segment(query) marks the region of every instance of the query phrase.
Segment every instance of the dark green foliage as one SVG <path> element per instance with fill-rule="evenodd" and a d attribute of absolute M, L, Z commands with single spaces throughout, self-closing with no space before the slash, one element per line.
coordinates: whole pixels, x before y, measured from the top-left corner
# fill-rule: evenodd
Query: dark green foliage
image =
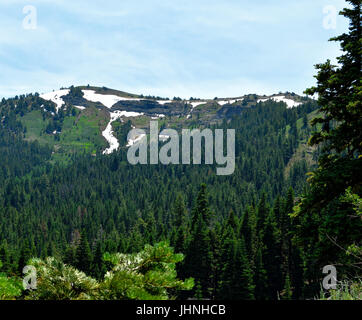
<path fill-rule="evenodd" d="M 224 237 L 223 242 L 224 243 L 223 248 L 221 274 L 218 286 L 216 299 L 224 300 L 249 300 L 254 299 L 254 287 L 252 271 L 247 255 L 245 246 L 244 239 L 238 239 L 236 238 L 233 230 L 229 227 L 229 229 Z"/>
<path fill-rule="evenodd" d="M 191 239 L 188 245 L 184 267 L 185 273 L 191 275 L 197 282 L 201 288 L 202 296 L 206 298 L 209 296 L 210 286 L 210 280 L 212 276 L 212 272 L 211 267 L 213 259 L 213 255 L 211 247 L 210 230 L 210 212 L 206 195 L 206 186 L 202 183 L 197 199 L 196 207 L 194 207 L 191 228 Z"/>
<path fill-rule="evenodd" d="M 172 299 L 170 292 L 180 290 L 189 290 L 194 286 L 193 279 L 179 280 L 175 271 L 175 265 L 183 259 L 183 254 L 175 254 L 168 244 L 160 242 L 154 246 L 147 245 L 141 252 L 136 254 L 110 253 L 104 253 L 103 261 L 109 263 L 109 268 L 106 275 L 97 280 L 78 270 L 52 257 L 44 259 L 33 259 L 29 262 L 37 269 L 37 289 L 26 293 L 25 299 L 30 300 L 122 300 L 161 300 Z M 0 298 L 3 298 L 3 286 L 6 290 L 5 294 L 17 295 L 10 290 L 9 279 L 6 283 L 0 273 Z"/>
<path fill-rule="evenodd" d="M 23 290 L 22 281 L 19 279 L 15 277 L 8 277 L 8 275 L 4 272 L 0 271 L 0 300 L 14 300 L 18 297 L 21 296 Z M 4 268 L 2 261 L 0 259 L 0 270 Z"/>
<path fill-rule="evenodd" d="M 361 246 L 362 232 L 362 220 L 356 216 L 352 204 L 341 202 L 347 189 L 351 190 L 357 197 L 362 195 L 362 160 L 361 156 L 362 146 L 361 60 L 362 49 L 361 42 L 361 0 L 348 0 L 352 8 L 342 10 L 341 14 L 350 20 L 349 32 L 330 40 L 340 42 L 343 55 L 337 58 L 339 65 L 334 67 L 329 60 L 325 63 L 317 65 L 317 86 L 307 90 L 308 95 L 318 93 L 321 115 L 312 122 L 321 125 L 321 129 L 312 136 L 310 143 L 322 146 L 322 153 L 319 159 L 318 166 L 309 179 L 310 188 L 302 198 L 300 203 L 295 207 L 294 217 L 298 232 L 297 241 L 302 250 L 304 263 L 306 269 L 304 280 L 310 283 L 310 287 L 316 293 L 319 289 L 319 283 L 322 276 L 321 269 L 327 264 L 338 264 L 338 276 L 340 280 L 347 276 L 360 275 L 360 268 L 361 258 L 348 255 L 348 247 L 352 245 Z"/>
<path fill-rule="evenodd" d="M 76 87 L 72 86 L 71 85 L 69 94 L 74 97 L 80 98 L 84 95 L 80 87 Z"/>
<path fill-rule="evenodd" d="M 84 112 L 95 114 L 101 111 L 95 107 L 80 112 L 71 107 L 71 99 L 82 102 L 77 88 L 71 88 L 66 110 L 55 113 L 55 106 L 35 96 L 18 97 L 2 101 L 0 108 L 1 116 L 6 116 L 0 127 L 0 158 L 2 165 L 0 172 L 0 242 L 4 248 L 4 268 L 11 274 L 19 274 L 29 258 L 55 256 L 56 260 L 75 267 L 97 280 L 102 279 L 111 266 L 102 260 L 104 252 L 118 252 L 133 253 L 140 252 L 146 244 L 154 244 L 160 241 L 169 241 L 177 253 L 185 253 L 186 259 L 175 267 L 181 278 L 195 277 L 197 284 L 192 291 L 183 293 L 179 297 L 201 297 L 205 299 L 275 299 L 284 286 L 285 276 L 289 271 L 293 298 L 298 298 L 301 293 L 296 293 L 294 277 L 299 279 L 298 258 L 285 259 L 294 254 L 288 239 L 282 251 L 282 234 L 287 235 L 293 225 L 286 221 L 285 201 L 281 196 L 272 213 L 273 199 L 286 194 L 290 184 L 296 187 L 297 194 L 303 187 L 308 165 L 293 165 L 288 178 L 285 173 L 301 141 L 307 137 L 309 127 L 301 126 L 303 119 L 318 107 L 310 101 L 297 108 L 287 109 L 285 104 L 268 101 L 246 108 L 231 120 L 212 125 L 211 128 L 236 129 L 236 170 L 232 176 L 215 176 L 216 165 L 134 166 L 128 164 L 125 147 L 108 156 L 77 152 L 64 153 L 65 161 L 58 161 L 54 147 L 64 144 L 64 140 L 53 140 L 53 130 L 63 132 L 54 136 L 60 138 L 69 125 L 82 122 Z M 24 132 L 31 132 L 32 128 L 23 125 L 21 119 L 36 111 L 44 120 L 42 144 L 24 141 Z M 128 131 L 132 128 L 131 122 L 114 121 L 113 129 L 122 147 L 126 144 Z M 47 138 L 52 138 L 50 147 L 44 146 Z M 160 127 L 167 127 L 167 122 L 163 121 Z"/>
<path fill-rule="evenodd" d="M 87 237 L 85 232 L 82 232 L 80 240 L 80 244 L 78 246 L 76 250 L 76 262 L 75 266 L 80 270 L 86 273 L 90 273 L 91 269 L 92 261 L 92 255 L 90 247 L 88 242 Z"/>
<path fill-rule="evenodd" d="M 311 95 L 318 93 L 319 97 L 320 110 L 324 116 L 313 120 L 314 124 L 318 123 L 322 124 L 322 130 L 314 134 L 311 140 L 312 143 L 317 144 L 323 142 L 325 151 L 335 151 L 339 154 L 343 153 L 346 157 L 355 158 L 356 154 L 361 154 L 362 148 L 361 142 L 362 138 L 360 129 L 362 126 L 362 120 L 361 113 L 362 109 L 361 96 L 361 59 L 362 53 L 361 38 L 361 0 L 346 0 L 352 5 L 351 9 L 345 9 L 340 13 L 350 20 L 349 32 L 330 40 L 340 42 L 343 55 L 337 58 L 339 66 L 333 66 L 329 60 L 323 64 L 318 64 L 316 67 L 319 71 L 316 77 L 317 81 L 317 86 L 309 89 L 306 92 Z"/>

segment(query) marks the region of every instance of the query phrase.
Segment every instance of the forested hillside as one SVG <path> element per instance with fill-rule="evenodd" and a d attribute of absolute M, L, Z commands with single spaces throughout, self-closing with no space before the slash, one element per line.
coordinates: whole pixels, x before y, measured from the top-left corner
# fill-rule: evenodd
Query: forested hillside
<path fill-rule="evenodd" d="M 222 252 L 231 254 L 232 250 L 243 250 L 243 260 L 248 261 L 250 288 L 254 288 L 259 273 L 263 274 L 268 265 L 261 267 L 256 264 L 269 251 L 264 248 L 265 244 L 280 246 L 284 226 L 279 215 L 287 216 L 293 205 L 293 193 L 288 187 L 294 187 L 298 193 L 303 190 L 306 171 L 310 168 L 304 158 L 292 159 L 297 150 L 312 130 L 306 119 L 317 107 L 317 103 L 309 102 L 297 108 L 288 109 L 283 102 L 264 101 L 251 108 L 246 108 L 241 114 L 219 124 L 218 128 L 236 128 L 236 170 L 232 176 L 217 176 L 213 167 L 205 165 L 137 166 L 128 165 L 125 147 L 111 155 L 94 157 L 90 154 L 73 154 L 68 162 L 52 160 L 49 147 L 40 147 L 38 142 L 22 142 L 24 127 L 18 122 L 3 125 L 2 160 L 3 165 L 1 195 L 1 250 L 2 270 L 8 273 L 20 275 L 25 262 L 32 257 L 55 256 L 98 278 L 102 278 L 104 270 L 103 252 L 121 252 L 128 253 L 140 251 L 147 244 L 153 244 L 166 239 L 179 252 L 188 253 L 179 273 L 183 277 L 193 276 L 198 281 L 198 294 L 207 297 L 228 298 L 235 294 L 219 288 L 221 282 L 226 287 L 230 271 L 221 269 L 226 266 Z M 279 278 L 273 285 L 281 292 L 288 272 L 280 252 L 279 268 L 284 265 L 284 270 L 269 276 Z M 200 253 L 193 250 L 196 242 L 202 244 L 199 250 L 205 250 L 205 266 L 210 269 L 197 275 L 192 265 L 200 264 Z M 79 251 L 86 240 L 88 249 L 82 254 L 88 254 L 86 266 L 79 262 Z M 265 240 L 263 234 L 269 223 L 278 238 Z M 120 125 L 119 134 L 125 136 L 130 125 L 126 122 Z M 19 145 L 6 141 L 5 137 L 19 140 Z M 238 263 L 231 255 L 229 268 Z M 276 298 L 276 291 L 270 290 L 269 298 Z M 208 219 L 200 213 L 210 211 Z M 254 297 L 254 289 L 250 289 L 249 297 Z M 201 229 L 205 238 L 198 239 Z M 270 261 L 269 266 L 275 268 L 275 261 Z M 285 199 L 276 199 L 278 195 L 285 195 Z M 256 288 L 265 294 L 264 290 L 257 284 Z M 28 152 L 31 159 L 23 161 Z M 276 205 L 280 213 L 271 209 Z M 240 230 L 247 228 L 249 235 Z M 263 286 L 270 280 L 265 277 Z M 227 249 L 225 245 L 237 247 Z M 200 196 L 205 197 L 200 204 Z"/>
<path fill-rule="evenodd" d="M 362 184 L 361 131 L 362 126 L 361 83 L 361 4 L 359 0 L 348 0 L 352 8 L 343 10 L 342 15 L 350 19 L 349 33 L 333 39 L 341 43 L 342 52 L 336 67 L 329 62 L 317 65 L 316 85 L 305 92 L 310 95 L 318 95 L 318 101 L 290 93 L 267 96 L 248 95 L 241 97 L 210 100 L 150 97 L 135 95 L 102 87 L 72 87 L 45 95 L 33 94 L 1 100 L 0 112 L 0 299 L 163 299 L 275 300 L 280 299 L 361 299 Z M 127 159 L 127 150 L 137 139 L 128 137 L 131 128 L 146 129 L 151 120 L 158 121 L 160 129 L 235 129 L 235 173 L 221 177 L 216 174 L 216 165 L 131 165 Z M 35 266 L 39 285 L 36 290 L 23 290 L 21 280 L 25 265 Z M 338 269 L 338 282 L 332 292 L 321 287 L 324 267 L 331 265 Z"/>

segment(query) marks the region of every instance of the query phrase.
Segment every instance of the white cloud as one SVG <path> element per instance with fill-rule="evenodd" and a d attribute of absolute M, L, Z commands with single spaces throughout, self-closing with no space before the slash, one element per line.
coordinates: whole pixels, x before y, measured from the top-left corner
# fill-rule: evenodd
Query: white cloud
<path fill-rule="evenodd" d="M 345 5 L 343 0 L 304 1 L 266 1 L 227 0 L 222 2 L 214 0 L 156 1 L 105 1 L 101 3 L 92 1 L 38 0 L 30 1 L 38 10 L 38 29 L 25 31 L 22 27 L 22 9 L 29 1 L 1 0 L 0 7 L 0 86 L 0 96 L 34 91 L 45 92 L 65 86 L 87 84 L 106 86 L 137 93 L 186 97 L 195 96 L 207 98 L 233 96 L 245 93 L 271 93 L 288 90 L 301 93 L 305 87 L 313 83 L 314 65 L 339 54 L 335 44 L 326 42 L 328 38 L 345 30 L 346 22 L 340 17 L 335 31 L 323 29 L 323 5 L 334 4 L 339 10 Z"/>

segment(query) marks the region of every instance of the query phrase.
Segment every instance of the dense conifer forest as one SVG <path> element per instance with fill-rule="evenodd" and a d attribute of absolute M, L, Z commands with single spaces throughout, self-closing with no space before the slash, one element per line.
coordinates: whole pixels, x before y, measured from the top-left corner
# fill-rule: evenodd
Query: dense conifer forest
<path fill-rule="evenodd" d="M 23 120 L 37 109 L 42 120 L 51 118 L 47 112 L 55 112 L 54 105 L 41 99 L 37 93 L 0 101 L 0 299 L 186 299 L 249 300 L 308 299 L 330 297 L 331 293 L 321 292 L 322 270 L 325 265 L 337 265 L 339 281 L 352 283 L 345 294 L 352 296 L 361 294 L 361 241 L 362 237 L 361 200 L 362 162 L 361 155 L 361 54 L 360 1 L 352 0 L 353 9 L 344 10 L 344 15 L 351 20 L 350 32 L 334 39 L 341 42 L 343 54 L 339 59 L 340 66 L 332 66 L 330 62 L 318 66 L 317 85 L 306 92 L 311 95 L 317 93 L 319 100 L 306 99 L 297 107 L 288 109 L 285 103 L 268 100 L 243 109 L 240 113 L 203 127 L 236 130 L 235 148 L 236 156 L 235 172 L 228 176 L 216 176 L 215 165 L 130 165 L 127 160 L 127 147 L 122 147 L 109 155 L 102 155 L 100 147 L 95 153 L 82 150 L 54 158 L 54 143 L 60 138 L 55 134 L 53 144 L 26 138 L 30 129 Z M 79 111 L 71 107 L 53 116 L 42 134 L 47 140 L 50 133 L 61 130 L 69 117 L 76 117 Z M 23 290 L 21 281 L 25 264 L 37 268 L 38 290 Z M 114 126 L 118 141 L 126 142 L 131 123 L 119 122 Z M 75 97 L 80 94 L 73 86 L 71 94 Z"/>

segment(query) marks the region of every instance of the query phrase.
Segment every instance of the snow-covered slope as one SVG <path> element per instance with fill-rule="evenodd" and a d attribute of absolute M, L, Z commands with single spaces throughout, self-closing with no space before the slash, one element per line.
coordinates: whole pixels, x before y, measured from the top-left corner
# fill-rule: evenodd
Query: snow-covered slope
<path fill-rule="evenodd" d="M 68 95 L 70 90 L 68 89 L 62 89 L 64 90 L 59 90 L 44 94 L 43 94 L 39 96 L 45 100 L 46 100 L 54 102 L 56 105 L 56 111 L 58 112 L 59 109 L 65 104 L 63 100 L 60 98 L 63 96 Z"/>
<path fill-rule="evenodd" d="M 158 103 L 162 105 L 169 103 L 170 103 L 174 102 L 170 100 L 157 100 Z"/>
<path fill-rule="evenodd" d="M 187 103 L 191 104 L 191 108 L 192 108 L 190 112 L 187 116 L 186 118 L 189 119 L 191 116 L 192 111 L 193 113 L 194 108 L 195 108 L 200 105 L 206 104 L 208 102 L 204 101 L 198 102 L 192 102 L 190 101 Z"/>
<path fill-rule="evenodd" d="M 139 98 L 133 98 L 123 97 L 118 95 L 112 94 L 105 94 L 97 93 L 96 90 L 86 89 L 88 90 L 82 90 L 83 94 L 83 98 L 91 102 L 97 102 L 102 104 L 106 107 L 110 109 L 117 103 L 120 101 L 138 101 L 149 100 L 151 99 Z M 62 97 L 69 94 L 70 90 L 68 89 L 63 89 L 40 95 L 41 98 L 54 102 L 56 105 L 57 112 L 64 104 Z M 277 102 L 282 102 L 286 103 L 288 108 L 296 107 L 302 104 L 302 102 L 298 102 L 290 98 L 288 98 L 284 95 L 276 95 L 263 98 L 265 97 L 260 97 L 256 102 L 263 102 L 269 100 L 273 100 Z M 182 100 L 187 104 L 191 105 L 191 113 L 187 116 L 191 116 L 193 109 L 201 105 L 206 104 L 213 100 L 202 99 L 204 100 Z M 233 104 L 244 100 L 244 97 L 238 98 L 227 98 L 216 100 L 217 103 L 221 106 L 229 104 Z M 156 100 L 157 103 L 162 106 L 166 104 L 175 103 L 175 101 L 171 100 Z M 75 107 L 82 110 L 85 108 L 80 106 Z"/>
<path fill-rule="evenodd" d="M 102 154 L 111 154 L 115 149 L 116 151 L 119 147 L 119 143 L 117 139 L 113 134 L 112 123 L 113 122 L 122 117 L 135 117 L 143 115 L 143 113 L 120 111 L 116 110 L 118 111 L 112 112 L 110 114 L 111 118 L 106 128 L 102 133 L 103 137 L 107 140 L 110 146 L 102 152 L 104 153 Z"/>
<path fill-rule="evenodd" d="M 121 97 L 114 95 L 109 95 L 99 94 L 97 93 L 93 90 L 81 90 L 84 94 L 84 99 L 94 102 L 99 102 L 101 103 L 108 108 L 110 108 L 118 102 L 123 100 L 126 101 L 132 100 L 133 101 L 139 101 L 142 99 L 132 98 L 127 98 Z"/>
<path fill-rule="evenodd" d="M 76 108 L 82 110 L 86 109 L 86 107 L 82 106 L 73 106 Z"/>
<path fill-rule="evenodd" d="M 83 87 L 74 88 L 83 93 L 83 97 L 75 94 L 70 94 L 71 89 L 63 89 L 40 95 L 40 97 L 46 100 L 51 101 L 56 105 L 56 113 L 67 103 L 82 111 L 88 108 L 95 108 L 92 102 L 102 104 L 107 110 L 102 109 L 101 117 L 108 117 L 108 112 L 111 118 L 105 129 L 101 132 L 103 137 L 108 141 L 109 147 L 104 150 L 102 154 L 109 154 L 118 149 L 120 145 L 117 139 L 113 134 L 112 125 L 113 122 L 123 117 L 137 117 L 143 115 L 147 115 L 151 120 L 166 119 L 166 123 L 178 121 L 182 123 L 182 118 L 190 119 L 194 113 L 198 113 L 197 119 L 205 123 L 209 123 L 220 120 L 223 116 L 227 117 L 231 114 L 236 114 L 245 108 L 255 106 L 256 102 L 263 102 L 269 100 L 285 103 L 288 108 L 296 107 L 302 104 L 300 96 L 287 92 L 268 96 L 264 96 L 253 94 L 231 98 L 199 99 L 179 100 L 181 99 L 169 100 L 162 100 L 162 98 L 147 98 L 111 89 L 107 91 L 99 87 Z M 129 140 L 127 146 L 139 142 L 142 137 L 136 136 Z M 121 102 L 115 109 L 114 106 L 121 101 L 141 101 L 141 103 L 125 103 L 123 108 Z M 85 117 L 89 117 L 89 112 L 81 112 Z M 160 141 L 166 140 L 167 137 L 160 136 Z M 208 106 L 211 105 L 212 112 L 208 113 Z M 44 106 L 41 106 L 45 112 L 48 112 Z M 245 101 L 241 107 L 240 101 Z M 51 112 L 52 117 L 56 114 Z M 215 106 L 216 102 L 220 107 Z M 136 120 L 133 124 L 137 124 Z"/>
<path fill-rule="evenodd" d="M 217 101 L 218 104 L 222 106 L 226 104 L 232 104 L 236 102 L 244 100 L 243 99 L 242 97 L 241 99 L 237 99 L 221 100 Z"/>
<path fill-rule="evenodd" d="M 273 96 L 273 97 L 262 99 L 258 99 L 257 102 L 264 102 L 268 100 L 273 100 L 277 102 L 282 102 L 286 103 L 288 108 L 291 108 L 296 107 L 302 104 L 301 102 L 297 102 L 291 99 L 285 98 L 285 96 Z"/>
<path fill-rule="evenodd" d="M 190 102 L 190 103 L 192 107 L 192 109 L 196 108 L 197 106 L 202 105 L 206 103 L 205 101 L 200 101 L 202 102 Z"/>

